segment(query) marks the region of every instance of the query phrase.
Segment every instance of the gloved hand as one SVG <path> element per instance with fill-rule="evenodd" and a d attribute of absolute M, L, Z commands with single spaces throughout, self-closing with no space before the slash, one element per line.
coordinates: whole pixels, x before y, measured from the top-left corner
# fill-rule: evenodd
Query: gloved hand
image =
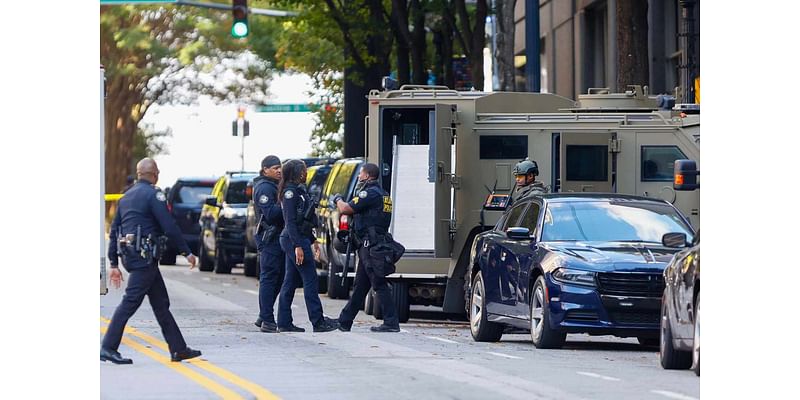
<path fill-rule="evenodd" d="M 343 199 L 341 195 L 337 193 L 336 193 L 329 195 L 328 203 L 328 207 L 332 209 L 335 209 L 338 201 Z"/>

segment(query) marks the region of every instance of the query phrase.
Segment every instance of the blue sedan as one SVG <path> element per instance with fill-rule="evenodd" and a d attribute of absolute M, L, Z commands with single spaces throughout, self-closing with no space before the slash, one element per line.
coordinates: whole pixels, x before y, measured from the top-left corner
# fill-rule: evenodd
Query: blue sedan
<path fill-rule="evenodd" d="M 559 193 L 537 195 L 526 198 L 506 211 L 492 230 L 479 234 L 473 242 L 468 273 L 468 307 L 472 336 L 477 341 L 499 341 L 504 331 L 529 330 L 534 345 L 538 348 L 561 348 L 568 333 L 583 333 L 638 338 L 642 345 L 658 346 L 661 300 L 665 285 L 663 275 L 664 268 L 678 248 L 663 245 L 662 241 L 681 232 L 690 243 L 695 233 L 687 219 L 672 205 L 662 200 L 637 196 L 610 194 Z"/>

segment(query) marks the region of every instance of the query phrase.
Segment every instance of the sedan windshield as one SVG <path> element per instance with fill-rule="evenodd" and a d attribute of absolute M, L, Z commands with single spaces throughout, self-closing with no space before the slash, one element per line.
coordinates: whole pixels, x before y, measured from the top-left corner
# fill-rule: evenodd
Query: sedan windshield
<path fill-rule="evenodd" d="M 679 232 L 687 234 L 687 241 L 691 242 L 693 237 L 691 229 L 682 219 L 675 209 L 665 204 L 629 201 L 588 201 L 584 202 L 549 203 L 544 218 L 542 241 L 605 241 L 660 242 L 664 233 Z"/>

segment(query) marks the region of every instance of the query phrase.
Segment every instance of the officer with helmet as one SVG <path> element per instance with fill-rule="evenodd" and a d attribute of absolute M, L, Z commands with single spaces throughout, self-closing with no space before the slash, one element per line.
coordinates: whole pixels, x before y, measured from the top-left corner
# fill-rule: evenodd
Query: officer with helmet
<path fill-rule="evenodd" d="M 513 172 L 515 179 L 515 187 L 511 190 L 508 206 L 510 206 L 523 197 L 535 192 L 543 193 L 547 193 L 548 191 L 543 182 L 535 180 L 536 177 L 539 173 L 538 164 L 534 161 L 526 158 L 515 165 Z"/>

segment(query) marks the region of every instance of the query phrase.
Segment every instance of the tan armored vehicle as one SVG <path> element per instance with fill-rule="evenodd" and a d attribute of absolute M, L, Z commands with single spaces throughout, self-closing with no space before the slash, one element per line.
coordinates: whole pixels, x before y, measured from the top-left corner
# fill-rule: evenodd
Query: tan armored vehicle
<path fill-rule="evenodd" d="M 554 94 L 459 92 L 442 87 L 407 85 L 392 91 L 372 91 L 368 97 L 369 114 L 365 121 L 367 160 L 382 167 L 382 185 L 393 197 L 394 211 L 391 233 L 407 250 L 390 279 L 393 283 L 402 322 L 407 320 L 409 303 L 442 306 L 445 312 L 464 313 L 464 276 L 474 235 L 494 226 L 502 212 L 503 204 L 492 207 L 490 193 L 507 194 L 514 184 L 512 169 L 517 162 L 529 156 L 538 163 L 540 174 L 537 179 L 544 182 L 552 192 L 579 191 L 624 193 L 662 198 L 674 203 L 699 229 L 699 191 L 674 191 L 673 186 L 673 163 L 678 159 L 695 160 L 699 168 L 699 110 L 659 109 L 660 98 L 650 96 L 641 87 L 633 86 L 625 93 L 609 93 L 608 89 L 591 89 L 576 102 Z"/>

